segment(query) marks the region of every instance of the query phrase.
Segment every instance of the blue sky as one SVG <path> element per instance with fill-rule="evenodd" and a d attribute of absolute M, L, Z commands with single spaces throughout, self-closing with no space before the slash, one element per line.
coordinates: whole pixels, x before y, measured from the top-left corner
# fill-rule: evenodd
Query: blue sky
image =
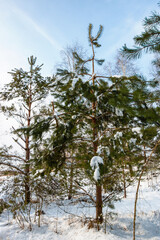
<path fill-rule="evenodd" d="M 9 81 L 10 77 L 7 72 L 14 68 L 26 68 L 28 56 L 33 55 L 38 58 L 38 63 L 44 63 L 43 72 L 44 75 L 52 75 L 56 63 L 60 61 L 60 50 L 77 41 L 85 47 L 88 48 L 87 32 L 89 23 L 93 23 L 96 32 L 100 23 L 104 26 L 104 31 L 101 39 L 102 47 L 99 51 L 99 56 L 109 61 L 114 57 L 117 49 L 118 49 L 126 42 L 128 46 L 132 46 L 134 36 L 142 31 L 142 21 L 145 16 L 149 16 L 152 11 L 157 9 L 157 0 L 88 0 L 0 0 L 0 81 L 1 85 Z M 143 61 L 142 71 L 145 71 L 152 56 L 146 56 L 140 61 Z"/>

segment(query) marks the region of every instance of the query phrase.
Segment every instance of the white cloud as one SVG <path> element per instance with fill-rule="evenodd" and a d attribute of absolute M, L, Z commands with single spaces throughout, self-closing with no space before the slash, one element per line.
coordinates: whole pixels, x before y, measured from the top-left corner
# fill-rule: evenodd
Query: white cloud
<path fill-rule="evenodd" d="M 63 49 L 62 48 L 60 44 L 52 37 L 38 24 L 28 15 L 22 10 L 17 7 L 13 6 L 15 7 L 12 6 L 12 11 L 16 14 L 27 24 L 31 26 L 35 29 L 35 31 L 48 41 L 53 47 L 59 50 Z"/>

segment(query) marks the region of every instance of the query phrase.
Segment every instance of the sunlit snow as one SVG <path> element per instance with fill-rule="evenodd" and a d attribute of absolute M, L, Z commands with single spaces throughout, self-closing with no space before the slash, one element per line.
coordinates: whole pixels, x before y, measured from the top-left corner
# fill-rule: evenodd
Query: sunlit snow
<path fill-rule="evenodd" d="M 100 173 L 99 164 L 103 164 L 103 159 L 102 158 L 98 156 L 94 156 L 94 158 L 93 156 L 90 163 L 90 167 L 91 166 L 94 171 L 95 169 L 94 174 L 94 178 L 97 182 L 100 178 Z"/>

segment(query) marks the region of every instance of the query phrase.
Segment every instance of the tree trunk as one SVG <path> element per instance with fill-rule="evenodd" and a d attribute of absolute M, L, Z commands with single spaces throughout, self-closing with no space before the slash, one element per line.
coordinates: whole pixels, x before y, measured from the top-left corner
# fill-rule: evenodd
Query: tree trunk
<path fill-rule="evenodd" d="M 97 183 L 96 188 L 96 219 L 97 223 L 102 223 L 103 221 L 102 205 L 102 189 L 101 185 L 98 185 Z"/>
<path fill-rule="evenodd" d="M 29 175 L 26 175 L 25 178 L 25 204 L 31 203 L 30 202 L 30 186 L 29 179 Z"/>
<path fill-rule="evenodd" d="M 30 162 L 29 164 L 30 158 L 30 150 L 29 139 L 29 135 L 27 132 L 25 145 L 26 151 L 26 155 L 25 172 L 25 202 L 26 204 L 30 203 L 30 199 L 31 195 L 30 190 Z M 31 85 L 31 81 L 30 83 L 28 93 L 29 97 L 28 110 L 27 122 L 27 126 L 30 127 L 31 121 L 31 110 L 32 96 Z M 32 78 L 32 65 L 31 67 L 31 80 Z"/>
<path fill-rule="evenodd" d="M 29 162 L 30 156 L 29 141 L 29 137 L 27 137 L 26 140 L 26 156 L 25 171 L 25 204 L 28 204 L 30 201 L 30 178 L 29 174 L 30 166 Z"/>
<path fill-rule="evenodd" d="M 73 159 L 71 160 L 70 173 L 69 186 L 68 200 L 72 199 L 73 189 Z"/>
<path fill-rule="evenodd" d="M 125 162 L 123 165 L 123 182 L 124 194 L 124 198 L 128 197 L 127 196 L 126 187 L 126 182 L 125 169 L 126 165 L 125 167 Z"/>
<path fill-rule="evenodd" d="M 102 187 L 97 181 L 96 186 L 96 217 L 97 225 L 103 222 L 102 202 Z M 92 118 L 93 130 L 93 151 L 95 156 L 97 154 L 98 142 L 98 133 L 97 126 L 96 111 L 96 107 L 97 103 L 98 102 L 94 101 L 92 103 Z M 92 83 L 94 87 L 95 85 L 95 72 L 94 68 L 95 54 L 92 39 L 90 39 L 91 43 L 93 56 L 92 61 Z M 94 92 L 93 93 L 94 95 Z M 98 229 L 99 231 L 99 228 Z"/>
<path fill-rule="evenodd" d="M 138 194 L 141 181 L 143 174 L 148 164 L 149 163 L 152 156 L 152 155 L 156 149 L 157 147 L 160 143 L 160 141 L 158 141 L 152 150 L 152 151 L 149 157 L 148 156 L 148 160 L 147 158 L 145 150 L 145 145 L 144 148 L 144 162 L 145 162 L 142 168 L 141 172 L 139 176 L 137 187 L 135 199 L 134 208 L 134 212 L 133 227 L 133 240 L 137 239 L 135 238 L 136 226 L 136 220 L 137 208 Z"/>
<path fill-rule="evenodd" d="M 136 219 L 137 207 L 138 195 L 141 179 L 144 171 L 144 167 L 139 177 L 138 182 L 136 193 L 134 205 L 134 212 L 133 227 L 133 240 L 135 240 L 135 236 L 136 226 Z"/>

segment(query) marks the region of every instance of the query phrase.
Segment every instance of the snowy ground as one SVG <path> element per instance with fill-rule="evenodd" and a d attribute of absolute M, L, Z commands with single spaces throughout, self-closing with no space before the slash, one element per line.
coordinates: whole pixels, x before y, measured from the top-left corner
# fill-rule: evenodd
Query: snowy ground
<path fill-rule="evenodd" d="M 65 206 L 58 207 L 54 202 L 43 209 L 45 213 L 42 217 L 40 229 L 34 222 L 32 231 L 30 231 L 26 228 L 21 230 L 19 226 L 12 218 L 11 214 L 6 210 L 0 216 L 0 240 L 85 240 L 83 239 L 92 240 L 119 240 L 123 239 L 132 240 L 132 231 L 133 211 L 135 192 L 135 187 L 130 187 L 128 190 L 128 194 L 127 199 L 123 199 L 119 202 L 115 203 L 115 209 L 111 211 L 115 213 L 106 225 L 106 233 L 104 226 L 99 232 L 95 229 L 89 229 L 84 223 L 85 216 L 94 216 L 94 209 L 89 206 L 87 208 L 82 205 L 73 203 L 66 201 L 64 202 Z M 138 212 L 136 228 L 136 240 L 144 239 L 149 240 L 160 240 L 160 190 L 159 183 L 154 180 L 153 187 L 148 187 L 148 182 L 146 181 L 141 184 L 138 203 Z M 83 217 L 84 218 L 75 217 L 73 214 Z"/>

